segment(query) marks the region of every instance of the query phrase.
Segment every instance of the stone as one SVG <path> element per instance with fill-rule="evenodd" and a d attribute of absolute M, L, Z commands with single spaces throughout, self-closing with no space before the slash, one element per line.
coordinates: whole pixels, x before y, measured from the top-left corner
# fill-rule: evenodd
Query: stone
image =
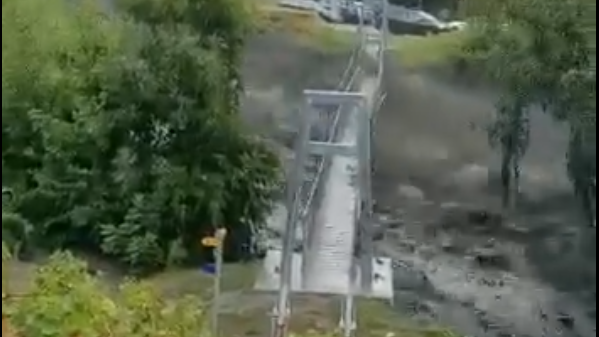
<path fill-rule="evenodd" d="M 433 287 L 429 280 L 427 275 L 422 271 L 407 263 L 404 261 L 396 261 L 395 265 L 394 263 L 395 275 L 394 284 L 396 289 L 402 290 L 419 291 L 433 289 Z"/>
<path fill-rule="evenodd" d="M 452 185 L 467 189 L 474 189 L 483 187 L 487 185 L 489 177 L 489 169 L 483 166 L 475 164 L 470 164 L 463 167 L 451 175 L 451 181 Z"/>
<path fill-rule="evenodd" d="M 399 217 L 393 217 L 389 215 L 380 215 L 378 220 L 381 225 L 388 229 L 397 229 L 403 226 L 404 224 L 404 220 Z"/>
<path fill-rule="evenodd" d="M 592 309 L 588 309 L 586 315 L 587 313 L 587 317 L 593 320 L 596 320 L 596 308 L 590 308 Z"/>
<path fill-rule="evenodd" d="M 399 248 L 403 249 L 410 253 L 414 253 L 416 251 L 417 243 L 412 240 L 405 239 L 398 243 Z"/>
<path fill-rule="evenodd" d="M 472 251 L 474 259 L 479 266 L 485 268 L 509 269 L 510 265 L 510 261 L 508 257 L 496 248 L 488 248 L 477 248 Z"/>
<path fill-rule="evenodd" d="M 523 235 L 527 235 L 531 233 L 532 229 L 528 227 L 526 227 L 522 225 L 518 225 L 517 223 L 513 222 L 509 222 L 505 224 L 506 229 L 514 233 Z"/>
<path fill-rule="evenodd" d="M 414 201 L 423 201 L 425 200 L 425 196 L 424 192 L 420 189 L 414 186 L 410 185 L 400 185 L 398 188 L 398 194 L 400 197 L 408 199 Z"/>
<path fill-rule="evenodd" d="M 376 242 L 379 242 L 384 240 L 385 238 L 385 231 L 383 228 L 379 227 L 378 227 L 374 229 L 372 235 L 372 240 Z"/>
<path fill-rule="evenodd" d="M 557 319 L 559 323 L 563 325 L 566 329 L 573 330 L 575 326 L 575 318 L 568 314 L 564 313 L 560 313 Z"/>
<path fill-rule="evenodd" d="M 392 221 L 391 221 L 386 224 L 389 229 L 398 229 L 404 226 L 404 221 L 400 219 L 396 219 Z"/>
<path fill-rule="evenodd" d="M 446 237 L 441 240 L 441 248 L 442 248 L 444 252 L 448 253 L 455 254 L 460 252 L 460 250 L 455 244 L 453 240 L 449 237 Z"/>
<path fill-rule="evenodd" d="M 457 209 L 461 207 L 461 204 L 457 202 L 443 202 L 442 204 L 441 202 L 440 208 L 444 210 L 450 210 Z"/>

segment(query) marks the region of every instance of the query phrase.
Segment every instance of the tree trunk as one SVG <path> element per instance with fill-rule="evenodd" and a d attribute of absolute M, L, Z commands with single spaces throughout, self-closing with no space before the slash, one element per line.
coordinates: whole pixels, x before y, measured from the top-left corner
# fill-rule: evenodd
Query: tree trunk
<path fill-rule="evenodd" d="M 509 206 L 508 210 L 511 215 L 514 215 L 517 209 L 519 199 L 520 191 L 520 172 L 519 159 L 512 157 L 511 165 L 512 173 L 511 186 L 510 184 L 509 191 L 510 195 L 509 200 Z"/>
<path fill-rule="evenodd" d="M 511 175 L 512 173 L 510 169 L 511 155 L 507 151 L 502 154 L 501 171 L 502 193 L 502 206 L 505 210 L 509 210 L 510 199 L 511 193 L 510 195 L 510 190 L 512 178 Z"/>

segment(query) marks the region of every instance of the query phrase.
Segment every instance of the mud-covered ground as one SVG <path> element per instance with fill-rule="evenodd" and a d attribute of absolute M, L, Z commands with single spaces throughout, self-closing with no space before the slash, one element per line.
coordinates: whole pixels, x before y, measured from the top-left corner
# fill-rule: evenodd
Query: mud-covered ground
<path fill-rule="evenodd" d="M 337 86 L 344 72 L 351 53 L 351 49 L 332 51 L 320 50 L 315 47 L 300 43 L 292 35 L 283 33 L 269 33 L 252 38 L 247 46 L 243 72 L 246 91 L 242 104 L 243 117 L 250 126 L 257 130 L 264 136 L 269 136 L 288 145 L 297 127 L 295 116 L 303 104 L 302 97 L 303 90 L 308 88 L 321 89 L 331 89 Z"/>
<path fill-rule="evenodd" d="M 379 246 L 382 252 L 397 259 L 397 281 L 399 304 L 419 317 L 452 325 L 462 332 L 474 336 L 525 336 L 535 337 L 572 336 L 589 337 L 595 334 L 595 230 L 584 226 L 572 197 L 564 169 L 566 132 L 539 111 L 534 112 L 532 144 L 524 164 L 523 200 L 518 217 L 513 221 L 503 221 L 499 215 L 499 189 L 496 168 L 497 157 L 488 145 L 485 127 L 492 119 L 494 97 L 492 93 L 476 88 L 468 88 L 446 79 L 441 80 L 427 72 L 404 72 L 394 60 L 389 60 L 386 76 L 387 101 L 379 115 L 375 135 L 376 157 L 375 194 L 385 235 Z"/>

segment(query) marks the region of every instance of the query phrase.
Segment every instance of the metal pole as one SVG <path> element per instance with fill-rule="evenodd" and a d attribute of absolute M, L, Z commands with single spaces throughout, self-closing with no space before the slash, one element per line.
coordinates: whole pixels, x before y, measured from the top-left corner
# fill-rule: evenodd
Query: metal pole
<path fill-rule="evenodd" d="M 353 294 L 348 294 L 343 305 L 341 327 L 343 330 L 343 337 L 352 337 L 357 328 L 357 323 L 355 319 L 356 308 L 355 307 L 355 298 Z"/>
<path fill-rule="evenodd" d="M 361 3 L 357 5 L 358 19 L 359 19 L 357 32 L 358 31 L 360 41 L 360 45 L 362 48 L 365 44 L 366 39 L 365 30 L 364 19 L 365 21 L 364 14 L 364 5 Z"/>
<path fill-rule="evenodd" d="M 212 312 L 212 320 L 211 318 L 213 334 L 216 337 L 218 337 L 220 332 L 219 329 L 219 317 L 220 305 L 221 289 L 223 270 L 223 251 L 224 241 L 226 237 L 227 233 L 226 229 L 222 228 L 216 231 L 215 236 L 216 241 L 217 239 L 217 244 L 214 249 L 215 265 L 215 274 L 214 278 Z"/>
<path fill-rule="evenodd" d="M 382 17 L 382 38 L 383 44 L 382 42 L 383 47 L 382 52 L 386 51 L 388 47 L 389 24 L 389 5 L 388 0 L 382 0 L 383 2 Z"/>
<path fill-rule="evenodd" d="M 352 337 L 357 329 L 356 310 L 355 300 L 358 271 L 357 259 L 353 256 L 350 271 L 349 283 L 348 287 L 349 291 L 345 298 L 344 302 L 342 306 L 340 326 L 343 329 L 344 337 Z"/>

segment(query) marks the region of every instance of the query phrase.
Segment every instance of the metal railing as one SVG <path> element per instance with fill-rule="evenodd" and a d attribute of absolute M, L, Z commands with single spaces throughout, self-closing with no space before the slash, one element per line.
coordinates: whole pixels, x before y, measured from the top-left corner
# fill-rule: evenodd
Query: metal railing
<path fill-rule="evenodd" d="M 354 189 L 351 176 L 344 173 L 346 181 L 341 181 L 342 189 L 328 187 L 331 177 L 330 172 L 334 165 L 345 162 L 338 157 L 357 155 L 359 163 L 356 190 L 354 211 L 359 211 L 368 204 L 370 186 L 368 169 L 370 161 L 369 139 L 372 105 L 378 105 L 380 97 L 368 98 L 369 94 L 354 90 L 355 83 L 361 71 L 360 61 L 365 57 L 368 40 L 362 18 L 356 32 L 357 42 L 338 86 L 333 90 L 328 91 L 310 90 L 304 91 L 306 108 L 300 116 L 301 125 L 296 150 L 296 157 L 287 188 L 287 222 L 282 249 L 269 251 L 265 263 L 263 277 L 257 283 L 257 289 L 278 292 L 278 299 L 273 309 L 271 337 L 287 337 L 289 320 L 291 315 L 291 293 L 296 292 L 306 292 L 323 293 L 343 296 L 343 314 L 340 323 L 346 337 L 353 336 L 356 328 L 354 296 L 378 296 L 382 298 L 392 298 L 388 291 L 383 291 L 381 296 L 381 289 L 392 289 L 391 277 L 386 277 L 387 283 L 378 285 L 377 294 L 372 288 L 372 266 L 372 252 L 366 248 L 369 254 L 362 254 L 368 261 L 357 266 L 356 252 L 363 250 L 355 247 L 355 233 L 363 233 L 360 245 L 366 247 L 366 241 L 371 240 L 370 231 L 360 228 L 369 226 L 370 221 L 362 215 L 335 217 L 344 212 L 343 203 L 324 209 L 327 220 L 316 219 L 316 213 L 320 214 L 322 199 L 329 200 L 329 189 L 340 195 L 353 195 L 343 185 Z M 315 286 L 320 279 L 305 279 L 306 274 L 317 275 L 318 271 L 333 266 L 338 258 L 344 260 L 339 263 L 341 269 L 335 267 L 322 284 Z M 303 232 L 304 253 L 293 252 L 297 244 L 296 231 L 298 225 Z M 352 133 L 346 133 L 356 127 L 349 118 L 360 118 L 355 122 L 365 127 L 359 127 L 356 144 L 352 146 Z M 343 279 L 349 275 L 347 287 L 325 282 L 332 280 Z M 342 227 L 320 226 L 318 236 L 314 235 L 316 226 L 332 221 Z M 357 285 L 358 269 L 366 287 Z M 309 244 L 320 254 L 305 254 L 312 251 Z M 386 274 L 391 275 L 391 263 L 388 264 Z M 311 236 L 325 239 L 315 243 Z M 344 108 L 358 109 L 350 113 Z M 376 40 L 384 45 L 384 39 Z M 306 263 L 306 258 L 310 259 L 309 267 Z M 292 275 L 301 275 L 299 279 Z M 369 295 L 363 295 L 366 289 Z M 343 237 L 343 242 L 336 239 Z"/>
<path fill-rule="evenodd" d="M 305 199 L 303 201 L 303 206 L 300 215 L 300 222 L 309 217 L 309 213 L 313 211 L 313 207 L 315 203 L 317 192 L 322 185 L 323 179 L 326 175 L 326 170 L 329 164 L 330 160 L 322 156 L 313 155 L 309 164 L 315 165 L 316 171 L 313 177 L 305 180 L 305 184 L 302 188 L 306 189 Z M 363 51 L 360 42 L 357 47 L 353 52 L 349 62 L 342 77 L 343 78 L 337 87 L 337 90 L 348 91 L 352 88 L 360 72 L 358 61 L 359 57 Z M 343 107 L 338 107 L 332 114 L 324 112 L 331 115 L 327 118 L 329 122 L 326 126 L 325 137 L 319 141 L 333 142 L 338 136 L 339 130 L 339 126 L 342 122 L 341 118 L 344 114 L 340 113 Z"/>

